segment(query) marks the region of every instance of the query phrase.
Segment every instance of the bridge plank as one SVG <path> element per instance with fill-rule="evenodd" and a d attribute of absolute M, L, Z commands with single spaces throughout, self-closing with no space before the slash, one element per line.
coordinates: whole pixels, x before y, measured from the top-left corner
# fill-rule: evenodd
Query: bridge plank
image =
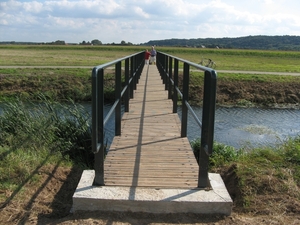
<path fill-rule="evenodd" d="M 180 138 L 181 123 L 177 114 L 172 112 L 172 101 L 168 98 L 168 94 L 155 66 L 150 65 L 149 68 L 145 66 L 134 94 L 134 98 L 130 100 L 129 113 L 124 113 L 122 120 L 121 136 L 117 136 L 114 138 L 104 164 L 105 178 L 105 185 L 118 186 L 136 186 L 166 188 L 174 187 L 178 188 L 197 187 L 198 171 L 198 166 L 187 138 Z"/>

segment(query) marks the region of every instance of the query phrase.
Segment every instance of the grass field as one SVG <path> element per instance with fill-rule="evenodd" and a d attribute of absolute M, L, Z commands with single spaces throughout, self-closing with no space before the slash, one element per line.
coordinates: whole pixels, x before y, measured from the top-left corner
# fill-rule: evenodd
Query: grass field
<path fill-rule="evenodd" d="M 257 50 L 239 50 L 217 49 L 194 49 L 186 48 L 170 49 L 166 48 L 165 52 L 193 62 L 199 63 L 202 58 L 209 58 L 213 60 L 217 65 L 216 70 L 230 70 L 253 71 L 258 71 L 281 72 L 300 72 L 299 60 L 300 58 L 300 52 L 267 51 Z"/>
<path fill-rule="evenodd" d="M 66 99 L 70 98 L 76 101 L 89 101 L 91 98 L 90 80 L 92 67 L 118 59 L 144 50 L 151 47 L 149 46 L 48 46 L 42 45 L 38 46 L 34 45 L 2 45 L 0 48 L 0 66 L 58 66 L 61 68 L 0 68 L 0 78 L 2 81 L 0 84 L 0 101 L 5 101 L 18 97 L 22 99 L 29 96 L 33 99 L 41 93 L 45 93 L 56 100 Z M 255 71 L 278 72 L 300 72 L 300 67 L 298 64 L 300 57 L 300 52 L 284 51 L 235 50 L 233 49 L 207 49 L 175 47 L 157 47 L 157 50 L 198 64 L 202 58 L 210 58 L 217 64 L 216 71 L 221 70 Z M 222 80 L 227 84 L 235 82 L 242 82 L 249 86 L 249 82 L 255 83 L 262 82 L 288 83 L 293 84 L 300 82 L 300 76 L 279 76 L 256 74 L 247 74 L 242 73 L 236 74 L 228 72 L 218 73 L 218 80 L 221 84 Z M 191 82 L 196 86 L 202 85 L 203 79 L 203 73 L 196 70 L 191 70 Z M 109 93 L 109 96 L 113 96 L 113 83 L 106 84 L 106 89 Z M 63 66 L 73 66 L 76 68 L 63 68 Z M 91 68 L 79 68 L 80 66 L 89 67 Z M 178 65 L 182 68 L 182 62 Z M 194 93 L 198 96 L 200 93 Z M 253 98 L 249 101 L 255 101 Z"/>
<path fill-rule="evenodd" d="M 0 46 L 0 66 L 11 66 L 15 65 L 20 66 L 95 66 L 144 50 L 151 46 L 14 46 Z M 202 58 L 211 58 L 217 65 L 216 70 L 268 71 L 273 72 L 300 72 L 299 59 L 300 61 L 300 52 L 286 51 L 273 51 L 251 50 L 217 49 L 184 48 L 182 47 L 159 47 L 158 45 L 157 50 L 198 64 Z"/>

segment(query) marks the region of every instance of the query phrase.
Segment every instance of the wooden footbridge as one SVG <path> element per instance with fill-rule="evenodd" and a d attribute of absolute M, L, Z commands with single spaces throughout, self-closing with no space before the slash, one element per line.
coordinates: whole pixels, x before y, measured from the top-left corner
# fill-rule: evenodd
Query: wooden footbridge
<path fill-rule="evenodd" d="M 126 57 L 107 64 L 95 67 L 93 71 L 93 103 L 92 108 L 93 150 L 95 154 L 95 176 L 94 185 L 103 186 L 150 187 L 161 188 L 206 188 L 210 186 L 208 179 L 208 160 L 212 150 L 214 122 L 216 74 L 214 70 L 162 53 L 158 53 L 157 60 L 157 65 L 144 65 L 144 51 L 135 55 Z M 204 71 L 204 89 L 202 122 L 197 118 L 188 102 L 189 77 L 190 65 Z M 111 110 L 105 118 L 103 112 L 104 69 L 112 66 L 115 65 L 115 79 L 116 101 Z M 187 117 L 189 109 L 199 126 L 199 137 L 201 137 L 201 147 L 197 155 L 199 159 L 197 163 L 187 136 Z M 112 115 L 115 115 L 115 136 L 107 154 L 104 146 L 105 124 Z M 178 87 L 178 71 L 183 71 L 183 84 L 182 91 Z M 178 95 L 182 103 L 182 118 L 180 119 L 177 113 Z M 124 104 L 125 113 L 121 116 L 121 100 Z M 183 69 L 179 70 L 179 62 L 183 64 Z M 122 82 L 122 73 L 125 77 Z"/>
<path fill-rule="evenodd" d="M 94 170 L 85 170 L 73 196 L 73 212 L 80 211 L 124 211 L 154 213 L 191 213 L 220 214 L 231 215 L 232 201 L 219 174 L 208 173 L 209 156 L 212 152 L 215 105 L 216 77 L 214 70 L 159 52 L 157 56 L 157 65 L 144 65 L 144 51 L 94 68 L 92 74 L 93 95 L 92 110 L 92 144 L 95 155 L 95 161 Z M 190 66 L 204 71 L 204 87 L 202 121 L 198 119 L 192 108 L 188 103 L 189 78 Z M 110 68 L 115 64 L 115 102 L 104 119 L 104 68 Z M 200 149 L 196 154 L 196 160 L 187 137 L 187 120 L 188 110 L 199 126 L 199 136 L 201 140 Z M 115 125 L 115 136 L 108 152 L 105 148 L 104 136 L 105 124 L 114 115 Z M 182 111 L 180 119 L 177 113 L 178 96 L 180 98 Z M 183 78 L 183 85 L 178 86 L 179 71 Z M 121 102 L 124 106 L 124 114 L 121 113 Z"/>

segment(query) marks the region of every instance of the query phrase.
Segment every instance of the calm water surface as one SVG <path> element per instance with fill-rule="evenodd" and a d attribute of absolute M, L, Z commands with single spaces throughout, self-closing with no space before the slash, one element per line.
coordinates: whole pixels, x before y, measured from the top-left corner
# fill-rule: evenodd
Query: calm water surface
<path fill-rule="evenodd" d="M 274 109 L 252 108 L 237 108 L 217 107 L 215 115 L 215 129 L 214 140 L 221 143 L 232 146 L 238 149 L 247 146 L 253 147 L 270 146 L 275 146 L 276 144 L 280 144 L 290 137 L 295 137 L 300 135 L 300 109 Z M 187 136 L 190 141 L 200 137 L 201 135 L 201 130 L 189 112 L 188 123 L 188 127 Z M 114 122 L 110 121 L 106 128 L 106 135 L 109 141 L 113 139 L 114 126 Z M 202 108 L 198 107 L 194 107 L 195 112 L 200 119 L 202 118 Z M 178 108 L 178 114 L 181 119 L 181 108 Z"/>
<path fill-rule="evenodd" d="M 214 139 L 218 142 L 238 148 L 250 145 L 254 147 L 265 146 L 273 146 L 281 143 L 289 137 L 295 137 L 300 135 L 300 110 L 288 109 L 273 109 L 251 108 L 225 108 L 221 107 L 216 109 L 215 118 L 215 130 Z M 193 117 L 189 115 L 188 136 L 190 140 L 200 137 L 200 132 L 198 126 L 194 121 Z M 195 108 L 196 114 L 202 119 L 202 108 Z"/>
<path fill-rule="evenodd" d="M 273 146 L 277 144 L 280 144 L 290 137 L 295 137 L 300 135 L 300 109 L 273 109 L 251 108 L 233 108 L 217 107 L 215 115 L 215 129 L 214 140 L 218 142 L 238 148 L 246 146 L 258 147 L 261 146 Z M 189 113 L 188 124 L 188 130 L 187 134 L 190 141 L 201 136 L 201 130 L 198 126 L 193 117 Z M 114 114 L 106 126 L 105 131 L 105 137 L 110 144 L 114 136 Z M 202 108 L 198 107 L 194 107 L 194 109 L 201 121 L 202 115 Z M 91 104 L 83 104 L 87 112 L 91 113 Z M 105 110 L 105 114 L 107 114 L 111 106 L 106 106 Z M 3 112 L 3 106 L 0 105 L 0 116 Z M 181 118 L 181 108 L 178 108 L 178 114 Z"/>

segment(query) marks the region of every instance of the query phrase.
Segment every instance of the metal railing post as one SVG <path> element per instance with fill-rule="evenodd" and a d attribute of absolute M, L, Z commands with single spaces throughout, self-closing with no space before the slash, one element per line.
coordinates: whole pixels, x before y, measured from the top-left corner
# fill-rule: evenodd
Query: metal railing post
<path fill-rule="evenodd" d="M 130 93 L 129 76 L 129 60 L 128 57 L 125 61 L 125 86 L 127 86 L 127 89 L 124 95 L 124 110 L 125 112 L 129 112 L 129 105 Z"/>
<path fill-rule="evenodd" d="M 135 54 L 134 59 L 134 67 L 135 81 L 135 91 L 137 87 L 137 85 L 139 82 L 139 77 L 137 73 L 138 71 L 138 58 Z"/>
<path fill-rule="evenodd" d="M 216 86 L 217 76 L 215 71 L 210 72 L 205 70 L 204 85 L 203 107 L 202 120 L 201 143 L 199 154 L 199 162 L 198 185 L 199 188 L 204 188 L 209 186 L 208 170 L 209 164 L 209 157 L 212 153 L 213 146 L 214 130 L 215 113 L 216 91 Z"/>
<path fill-rule="evenodd" d="M 164 76 L 165 70 L 165 60 L 166 56 L 164 55 L 162 55 L 161 58 L 161 68 L 162 66 L 161 71 L 161 75 L 160 73 L 163 84 L 165 84 Z"/>
<path fill-rule="evenodd" d="M 169 57 L 169 65 L 168 74 L 169 72 L 168 85 L 169 85 L 168 88 L 168 99 L 172 99 L 172 81 L 171 83 L 172 77 L 172 73 L 173 67 L 172 69 L 173 65 L 173 58 L 171 57 Z"/>
<path fill-rule="evenodd" d="M 165 60 L 166 56 L 164 55 L 162 55 L 162 67 L 161 71 L 162 69 L 161 78 L 163 82 L 164 85 L 165 83 L 164 77 L 165 69 Z"/>
<path fill-rule="evenodd" d="M 132 80 L 130 86 L 130 98 L 133 98 L 134 96 L 134 82 L 133 78 L 134 80 L 133 74 L 134 76 L 134 70 L 133 55 L 130 59 L 130 77 Z"/>
<path fill-rule="evenodd" d="M 92 149 L 95 155 L 94 158 L 94 165 L 95 173 L 94 184 L 99 186 L 104 185 L 104 70 L 102 69 L 98 70 L 94 68 L 92 72 L 92 116 Z"/>
<path fill-rule="evenodd" d="M 183 80 L 183 89 L 182 106 L 182 112 L 181 129 L 181 137 L 186 137 L 187 135 L 187 129 L 188 113 L 188 109 L 186 103 L 187 101 L 188 103 L 189 85 L 189 65 L 188 63 L 184 63 Z"/>
<path fill-rule="evenodd" d="M 138 68 L 138 75 L 139 79 L 140 79 L 144 66 L 140 66 L 145 64 L 143 64 L 144 60 L 144 59 L 142 54 L 138 54 L 140 55 L 137 55 L 137 59 L 138 63 L 137 62 Z"/>
<path fill-rule="evenodd" d="M 168 90 L 169 81 L 168 76 L 168 69 L 169 57 L 167 56 L 165 56 L 165 63 L 164 70 L 165 68 L 164 78 L 165 90 Z"/>
<path fill-rule="evenodd" d="M 176 88 L 178 87 L 178 66 L 179 62 L 178 59 L 174 59 L 174 78 L 173 95 L 173 113 L 177 113 L 178 100 L 178 96 Z"/>
<path fill-rule="evenodd" d="M 162 62 L 163 62 L 162 58 L 164 57 L 163 54 L 162 55 L 159 51 L 157 54 L 157 65 L 159 72 L 159 73 L 162 79 L 163 69 L 163 67 L 162 64 L 163 66 Z"/>
<path fill-rule="evenodd" d="M 132 70 L 133 82 L 133 90 L 136 90 L 138 81 L 136 74 L 136 72 L 137 64 L 135 55 L 132 60 L 133 72 Z"/>
<path fill-rule="evenodd" d="M 115 64 L 115 101 L 118 101 L 115 111 L 115 135 L 117 136 L 121 135 L 121 92 L 122 88 L 121 77 L 121 61 Z"/>

